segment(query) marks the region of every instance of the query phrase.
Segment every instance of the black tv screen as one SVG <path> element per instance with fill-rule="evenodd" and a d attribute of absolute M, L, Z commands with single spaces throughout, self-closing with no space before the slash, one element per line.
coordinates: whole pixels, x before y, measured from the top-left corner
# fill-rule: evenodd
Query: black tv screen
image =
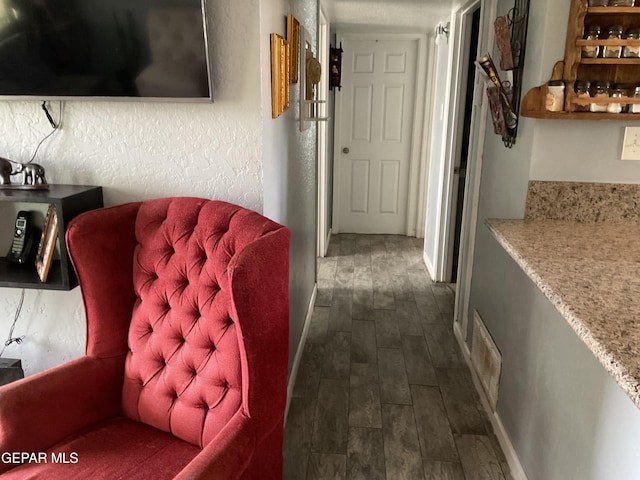
<path fill-rule="evenodd" d="M 208 60 L 203 0 L 0 0 L 0 98 L 67 99 L 93 98 L 116 99 L 182 100 L 191 101 L 212 99 Z"/>

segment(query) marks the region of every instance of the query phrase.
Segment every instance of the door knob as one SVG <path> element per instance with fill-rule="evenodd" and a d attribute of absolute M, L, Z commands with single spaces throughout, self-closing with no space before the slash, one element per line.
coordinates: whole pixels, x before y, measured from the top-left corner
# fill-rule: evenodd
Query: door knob
<path fill-rule="evenodd" d="M 348 147 L 344 147 L 342 150 L 344 154 L 348 154 L 350 151 Z"/>

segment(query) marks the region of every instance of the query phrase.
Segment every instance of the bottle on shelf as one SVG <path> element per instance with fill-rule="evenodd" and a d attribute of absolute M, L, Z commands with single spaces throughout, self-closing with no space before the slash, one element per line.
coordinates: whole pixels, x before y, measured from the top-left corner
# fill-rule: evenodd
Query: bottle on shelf
<path fill-rule="evenodd" d="M 582 47 L 582 57 L 587 58 L 598 58 L 600 55 L 601 47 L 598 45 L 592 45 L 586 46 L 586 45 Z M 598 25 L 593 25 L 586 28 L 585 39 L 588 40 L 599 40 L 601 33 L 601 27 Z"/>
<path fill-rule="evenodd" d="M 609 97 L 609 93 L 610 83 L 605 81 L 592 82 L 591 98 L 601 99 Z M 596 113 L 600 112 L 601 113 L 607 112 L 607 108 L 606 104 L 591 103 L 589 109 L 590 112 Z"/>
<path fill-rule="evenodd" d="M 547 88 L 548 92 L 545 107 L 547 111 L 556 112 L 563 111 L 564 107 L 564 95 L 565 85 L 563 81 L 559 80 L 553 80 L 548 82 Z"/>
<path fill-rule="evenodd" d="M 626 96 L 626 91 L 623 85 L 619 84 L 614 84 L 611 89 L 610 93 L 610 97 L 620 99 Z M 613 113 L 615 114 L 623 112 L 623 106 L 625 109 L 627 104 L 617 103 L 610 103 L 606 105 L 606 111 L 609 113 Z"/>
<path fill-rule="evenodd" d="M 575 93 L 577 98 L 590 98 L 590 94 L 589 91 L 591 84 L 589 81 L 576 81 L 574 87 Z M 575 105 L 574 111 L 579 112 L 589 112 L 589 105 Z"/>
<path fill-rule="evenodd" d="M 622 57 L 627 58 L 640 58 L 640 45 L 625 45 L 623 48 Z M 626 37 L 627 40 L 640 40 L 640 28 L 633 28 L 628 30 Z"/>
<path fill-rule="evenodd" d="M 640 104 L 634 103 L 630 104 L 629 105 L 629 113 L 636 114 L 640 114 Z M 640 86 L 635 86 L 634 91 L 632 97 L 636 99 L 640 99 Z"/>
<path fill-rule="evenodd" d="M 622 46 L 618 45 L 610 46 L 608 45 L 604 47 L 602 56 L 605 58 L 620 58 L 622 51 Z M 622 25 L 614 25 L 609 27 L 607 39 L 611 40 L 618 39 L 622 39 L 623 29 Z"/>

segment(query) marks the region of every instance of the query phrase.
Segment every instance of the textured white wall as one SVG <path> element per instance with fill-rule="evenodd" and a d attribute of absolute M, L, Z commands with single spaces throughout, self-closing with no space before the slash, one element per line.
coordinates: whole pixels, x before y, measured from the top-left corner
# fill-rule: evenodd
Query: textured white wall
<path fill-rule="evenodd" d="M 46 167 L 49 183 L 95 184 L 104 186 L 105 201 L 107 205 L 161 196 L 190 195 L 227 200 L 263 212 L 262 131 L 259 35 L 259 0 L 236 0 L 232 2 L 209 1 L 207 5 L 209 43 L 211 55 L 215 104 L 201 104 L 82 102 L 66 102 L 63 128 L 42 147 L 36 161 Z M 84 312 L 78 288 L 70 292 L 49 292 L 27 289 L 23 311 L 14 334 L 27 336 L 22 344 L 9 346 L 3 355 L 22 359 L 28 375 L 81 355 L 84 350 Z M 37 102 L 7 102 L 0 102 L 0 156 L 22 161 L 28 161 L 38 141 L 51 130 Z M 1 288 L 0 293 L 0 342 L 6 338 L 20 295 L 20 290 Z M 58 105 L 55 101 L 51 107 L 56 118 Z"/>
<path fill-rule="evenodd" d="M 377 26 L 400 27 L 405 31 L 415 31 L 431 33 L 441 17 L 445 17 L 451 12 L 455 2 L 451 0 L 408 0 L 392 2 L 377 0 L 322 0 L 325 11 L 334 26 L 337 24 L 354 26 L 361 25 L 369 29 L 373 25 Z"/>

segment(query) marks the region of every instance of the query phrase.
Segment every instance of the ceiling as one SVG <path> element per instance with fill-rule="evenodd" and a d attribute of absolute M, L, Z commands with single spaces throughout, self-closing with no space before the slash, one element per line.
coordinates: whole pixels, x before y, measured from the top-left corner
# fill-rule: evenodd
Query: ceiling
<path fill-rule="evenodd" d="M 321 0 L 324 12 L 331 24 L 343 24 L 394 27 L 400 27 L 429 32 L 433 30 L 437 24 L 449 15 L 455 0 Z"/>

